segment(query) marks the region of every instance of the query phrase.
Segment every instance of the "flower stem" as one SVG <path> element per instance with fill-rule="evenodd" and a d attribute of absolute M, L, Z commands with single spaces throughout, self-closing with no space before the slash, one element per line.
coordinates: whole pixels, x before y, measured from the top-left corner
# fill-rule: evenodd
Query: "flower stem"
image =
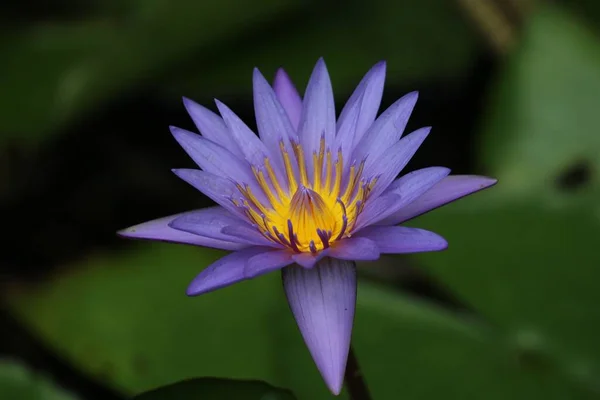
<path fill-rule="evenodd" d="M 351 345 L 350 348 L 345 373 L 345 384 L 351 400 L 371 400 L 371 397 L 359 366 L 358 361 L 354 353 L 354 349 Z"/>

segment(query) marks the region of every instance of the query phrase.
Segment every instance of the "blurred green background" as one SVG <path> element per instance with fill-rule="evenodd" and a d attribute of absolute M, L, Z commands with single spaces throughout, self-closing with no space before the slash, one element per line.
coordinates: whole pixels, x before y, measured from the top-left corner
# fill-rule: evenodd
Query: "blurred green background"
<path fill-rule="evenodd" d="M 411 221 L 410 225 L 435 230 L 451 243 L 446 252 L 406 257 L 388 257 L 360 266 L 361 280 L 353 341 L 374 399 L 600 399 L 600 204 L 600 3 L 593 0 L 554 1 L 506 0 L 241 1 L 145 0 L 29 0 L 0 4 L 0 207 L 4 231 L 0 255 L 0 399 L 119 399 L 187 379 L 209 377 L 238 379 L 237 385 L 207 378 L 189 382 L 181 393 L 159 392 L 155 398 L 282 399 L 292 398 L 318 400 L 331 398 L 305 348 L 284 298 L 278 274 L 272 274 L 196 298 L 184 296 L 188 281 L 223 252 L 175 245 L 117 239 L 114 231 L 143 221 L 210 204 L 208 200 L 171 174 L 170 168 L 193 166 L 168 133 L 168 124 L 193 128 L 180 100 L 183 94 L 211 107 L 213 97 L 224 101 L 253 127 L 251 72 L 256 65 L 268 77 L 283 65 L 301 88 L 318 57 L 324 56 L 332 78 L 338 111 L 369 66 L 384 58 L 389 63 L 383 108 L 408 91 L 420 90 L 420 99 L 408 128 L 433 125 L 432 134 L 406 170 L 442 164 L 459 173 L 490 175 L 500 179 L 496 187 Z"/>

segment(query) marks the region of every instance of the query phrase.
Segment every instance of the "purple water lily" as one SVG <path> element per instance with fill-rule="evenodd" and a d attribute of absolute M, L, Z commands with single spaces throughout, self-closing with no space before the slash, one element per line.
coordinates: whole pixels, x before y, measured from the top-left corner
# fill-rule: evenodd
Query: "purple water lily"
<path fill-rule="evenodd" d="M 421 214 L 494 184 L 497 180 L 478 176 L 449 176 L 450 170 L 443 167 L 423 168 L 396 179 L 428 134 L 431 128 L 421 128 L 401 138 L 418 96 L 415 91 L 399 99 L 377 118 L 385 77 L 385 62 L 377 63 L 364 77 L 336 119 L 331 83 L 324 61 L 320 59 L 313 70 L 303 100 L 285 72 L 279 69 L 272 88 L 256 68 L 253 75 L 254 101 L 259 137 L 223 103 L 216 101 L 220 116 L 188 99 L 184 99 L 185 106 L 202 136 L 172 126 L 172 135 L 201 169 L 175 169 L 175 174 L 216 202 L 218 206 L 188 212 L 144 223 L 119 232 L 124 237 L 175 242 L 234 251 L 203 270 L 188 287 L 187 295 L 195 296 L 276 270 L 282 270 L 283 286 L 290 306 L 305 342 L 331 393 L 340 394 L 349 350 L 356 300 L 356 260 L 376 260 L 383 254 L 411 253 L 444 250 L 447 246 L 446 240 L 433 232 L 397 225 Z"/>

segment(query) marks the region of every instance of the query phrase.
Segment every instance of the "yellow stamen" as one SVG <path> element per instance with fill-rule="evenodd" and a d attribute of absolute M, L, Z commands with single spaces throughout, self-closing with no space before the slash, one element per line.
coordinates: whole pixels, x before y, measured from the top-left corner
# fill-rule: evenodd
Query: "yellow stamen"
<path fill-rule="evenodd" d="M 295 143 L 294 145 L 293 143 L 294 152 L 296 157 L 300 172 L 301 180 L 301 184 L 305 186 L 308 186 L 308 179 L 305 162 L 303 149 L 299 143 Z"/>
<path fill-rule="evenodd" d="M 352 165 L 348 171 L 346 188 L 342 188 L 344 165 L 343 155 L 340 149 L 334 163 L 331 151 L 326 148 L 325 138 L 321 138 L 319 150 L 311 155 L 313 169 L 312 186 L 309 180 L 304 151 L 300 143 L 291 143 L 295 158 L 289 154 L 283 142 L 280 142 L 280 149 L 283 159 L 288 186 L 282 185 L 278 179 L 268 157 L 264 161 L 264 169 L 257 167 L 252 168 L 258 187 L 265 193 L 266 199 L 264 203 L 257 199 L 248 185 L 235 184 L 243 197 L 243 201 L 232 199 L 233 204 L 242 208 L 251 223 L 255 224 L 265 237 L 288 248 L 294 252 L 307 252 L 316 253 L 330 246 L 336 246 L 334 242 L 350 235 L 363 206 L 375 184 L 376 179 L 366 180 L 362 177 L 364 164 Z"/>
<path fill-rule="evenodd" d="M 273 170 L 268 158 L 265 158 L 264 162 L 265 168 L 267 172 L 272 184 L 276 191 L 279 199 L 282 199 L 286 197 Z"/>
<path fill-rule="evenodd" d="M 294 193 L 297 189 L 297 184 L 294 172 L 289 155 L 282 140 L 280 143 L 280 150 L 283 156 L 286 173 L 290 193 Z"/>

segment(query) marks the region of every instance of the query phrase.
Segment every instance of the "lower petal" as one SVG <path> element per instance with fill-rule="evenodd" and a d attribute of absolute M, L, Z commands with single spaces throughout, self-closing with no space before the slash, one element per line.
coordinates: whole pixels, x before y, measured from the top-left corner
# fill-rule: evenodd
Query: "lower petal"
<path fill-rule="evenodd" d="M 314 361 L 330 391 L 336 395 L 341 391 L 350 344 L 356 301 L 356 291 L 357 287 L 356 268 L 354 262 L 337 260 L 330 258 L 325 258 L 312 269 L 301 268 L 297 266 L 286 267 L 282 272 L 284 289 L 292 312 L 295 318 L 301 333 Z"/>
<path fill-rule="evenodd" d="M 376 243 L 368 238 L 362 237 L 354 237 L 341 240 L 340 242 L 334 244 L 329 254 L 333 258 L 352 261 L 359 260 L 377 260 L 380 256 L 380 251 Z"/>
<path fill-rule="evenodd" d="M 446 249 L 448 245 L 446 240 L 438 234 L 422 229 L 399 226 L 371 226 L 356 234 L 357 236 L 370 239 L 376 243 L 381 253 L 390 254 L 412 253 L 423 252 L 438 251 Z"/>
<path fill-rule="evenodd" d="M 197 212 L 192 210 L 191 212 L 174 215 L 139 224 L 120 231 L 117 234 L 125 238 L 151 240 L 177 243 L 216 248 L 224 250 L 239 250 L 249 246 L 244 244 L 202 236 L 174 229 L 169 226 L 174 220 L 191 213 Z"/>
<path fill-rule="evenodd" d="M 462 175 L 455 175 L 446 177 L 410 204 L 388 217 L 377 223 L 380 225 L 393 225 L 401 223 L 458 199 L 494 185 L 498 180 L 482 176 Z"/>
<path fill-rule="evenodd" d="M 269 248 L 259 247 L 251 247 L 227 255 L 212 264 L 201 272 L 189 285 L 186 292 L 188 296 L 196 296 L 222 288 L 249 278 L 245 274 L 245 267 L 249 259 L 259 254 L 273 250 Z"/>

